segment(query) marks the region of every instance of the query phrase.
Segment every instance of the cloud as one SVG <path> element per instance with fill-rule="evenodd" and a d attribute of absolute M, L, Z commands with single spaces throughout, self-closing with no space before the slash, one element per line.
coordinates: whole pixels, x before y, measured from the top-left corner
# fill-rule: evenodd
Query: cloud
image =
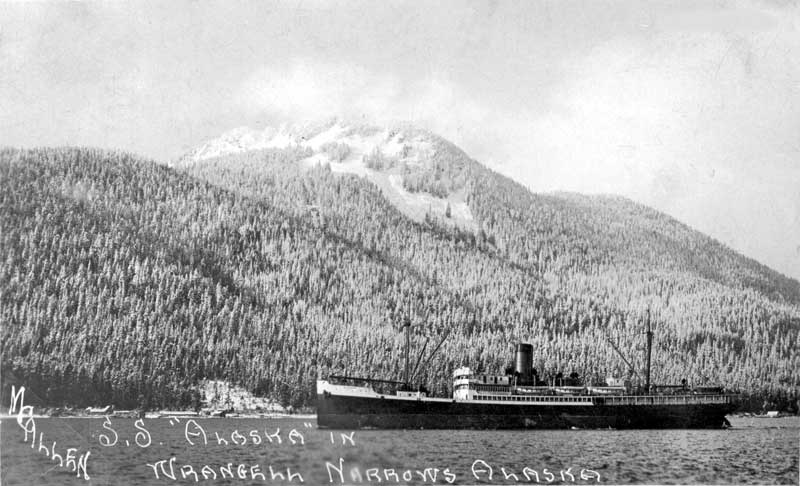
<path fill-rule="evenodd" d="M 800 268 L 785 256 L 793 253 L 800 234 L 796 224 L 799 199 L 786 182 L 800 175 L 791 165 L 800 150 L 795 136 L 800 108 L 796 79 L 800 78 L 800 63 L 791 54 L 800 51 L 792 22 L 764 14 L 733 11 L 688 17 L 684 13 L 656 15 L 643 31 L 613 36 L 585 51 L 566 54 L 555 69 L 562 78 L 533 94 L 520 92 L 517 106 L 444 73 L 411 73 L 389 67 L 378 71 L 355 63 L 322 61 L 299 56 L 284 64 L 265 67 L 252 74 L 239 90 L 239 103 L 252 113 L 267 113 L 280 120 L 339 116 L 381 124 L 398 120 L 409 121 L 445 136 L 479 160 L 538 191 L 564 190 L 625 195 L 668 213 L 752 256 L 795 276 Z M 771 247 L 744 235 L 755 233 L 769 236 Z"/>
<path fill-rule="evenodd" d="M 655 27 L 670 31 L 678 31 L 703 33 L 712 32 L 752 32 L 768 30 L 775 26 L 776 22 L 774 17 L 761 9 L 754 8 L 747 5 L 742 5 L 737 8 L 720 9 L 719 7 L 713 9 L 706 5 L 689 5 L 689 9 L 670 12 L 657 20 Z"/>
<path fill-rule="evenodd" d="M 285 117 L 296 118 L 323 117 L 358 111 L 379 112 L 391 100 L 398 96 L 399 86 L 391 77 L 371 74 L 362 67 L 342 64 L 316 63 L 295 59 L 284 69 L 277 69 L 270 67 L 260 69 L 247 80 L 241 92 L 239 101 L 245 108 L 255 112 L 267 111 Z"/>
<path fill-rule="evenodd" d="M 562 189 L 591 193 L 604 192 L 621 194 L 651 205 L 796 278 L 800 273 L 800 260 L 787 258 L 799 240 L 800 172 L 795 165 L 800 149 L 796 136 L 800 110 L 800 75 L 800 44 L 794 19 L 780 20 L 764 15 L 749 21 L 737 14 L 731 27 L 721 28 L 717 18 L 700 20 L 678 31 L 654 31 L 640 37 L 623 35 L 600 44 L 583 56 L 566 59 L 564 69 L 569 75 L 549 92 L 551 109 L 535 114 L 526 128 L 537 140 L 527 146 L 517 139 L 517 157 L 508 157 L 503 171 L 539 190 Z"/>
<path fill-rule="evenodd" d="M 259 69 L 246 80 L 239 91 L 238 104 L 252 115 L 266 114 L 278 119 L 307 120 L 337 116 L 369 123 L 384 124 L 398 121 L 409 122 L 447 134 L 462 126 L 480 123 L 488 111 L 470 99 L 464 91 L 444 77 L 435 75 L 411 79 L 404 79 L 388 70 L 384 73 L 375 72 L 357 64 L 324 62 L 307 58 L 295 58 L 283 67 L 270 66 Z"/>

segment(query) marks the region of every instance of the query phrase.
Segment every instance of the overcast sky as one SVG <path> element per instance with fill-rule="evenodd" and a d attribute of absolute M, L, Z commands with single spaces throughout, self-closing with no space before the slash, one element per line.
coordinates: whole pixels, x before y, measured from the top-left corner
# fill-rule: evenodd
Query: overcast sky
<path fill-rule="evenodd" d="M 372 1 L 335 4 L 327 2 L 0 3 L 0 146 L 88 145 L 126 149 L 165 161 L 231 128 L 340 116 L 372 122 L 411 121 L 454 141 L 476 159 L 537 191 L 561 190 L 621 194 L 665 212 L 789 276 L 800 279 L 800 12 L 796 2 L 645 2 L 639 1 L 397 2 Z"/>

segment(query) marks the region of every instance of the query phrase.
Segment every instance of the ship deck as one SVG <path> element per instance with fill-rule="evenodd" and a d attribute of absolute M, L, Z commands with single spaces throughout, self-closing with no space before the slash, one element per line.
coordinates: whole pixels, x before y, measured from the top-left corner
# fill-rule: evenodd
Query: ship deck
<path fill-rule="evenodd" d="M 432 403 L 459 403 L 505 405 L 590 406 L 631 406 L 654 405 L 729 405 L 734 403 L 738 396 L 723 394 L 682 394 L 660 395 L 595 395 L 591 394 L 583 395 L 539 395 L 489 394 L 477 395 L 469 399 L 418 396 L 401 396 L 376 392 L 368 387 L 333 384 L 323 380 L 318 383 L 318 394 L 330 393 L 339 396 L 346 396 L 368 398 L 368 397 L 394 401 L 420 401 Z"/>

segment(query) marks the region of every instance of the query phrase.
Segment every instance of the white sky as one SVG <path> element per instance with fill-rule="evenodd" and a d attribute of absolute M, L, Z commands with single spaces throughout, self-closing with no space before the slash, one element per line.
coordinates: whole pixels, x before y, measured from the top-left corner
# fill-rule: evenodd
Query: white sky
<path fill-rule="evenodd" d="M 126 149 L 162 160 L 172 159 L 205 140 L 239 125 L 254 126 L 338 115 L 378 123 L 393 120 L 409 120 L 451 139 L 476 159 L 538 191 L 564 190 L 621 194 L 665 212 L 789 276 L 800 279 L 800 10 L 795 2 L 757 2 L 527 1 L 513 2 L 345 2 L 338 6 L 328 2 L 0 3 L 0 146 L 91 145 Z"/>

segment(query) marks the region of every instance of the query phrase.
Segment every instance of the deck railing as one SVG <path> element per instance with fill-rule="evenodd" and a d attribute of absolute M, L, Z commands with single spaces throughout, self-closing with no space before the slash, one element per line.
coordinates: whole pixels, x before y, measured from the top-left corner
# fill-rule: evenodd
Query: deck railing
<path fill-rule="evenodd" d="M 701 394 L 695 395 L 652 395 L 602 396 L 592 395 L 570 396 L 540 396 L 480 394 L 472 396 L 471 400 L 485 400 L 503 402 L 517 402 L 541 404 L 576 405 L 606 405 L 614 406 L 637 405 L 684 405 L 707 404 L 729 404 L 735 401 L 736 395 Z"/>
<path fill-rule="evenodd" d="M 596 403 L 601 403 L 607 405 L 674 405 L 697 404 L 727 404 L 732 403 L 735 397 L 731 395 L 676 395 L 672 396 L 668 395 L 646 395 L 644 396 L 617 396 L 597 397 Z"/>

